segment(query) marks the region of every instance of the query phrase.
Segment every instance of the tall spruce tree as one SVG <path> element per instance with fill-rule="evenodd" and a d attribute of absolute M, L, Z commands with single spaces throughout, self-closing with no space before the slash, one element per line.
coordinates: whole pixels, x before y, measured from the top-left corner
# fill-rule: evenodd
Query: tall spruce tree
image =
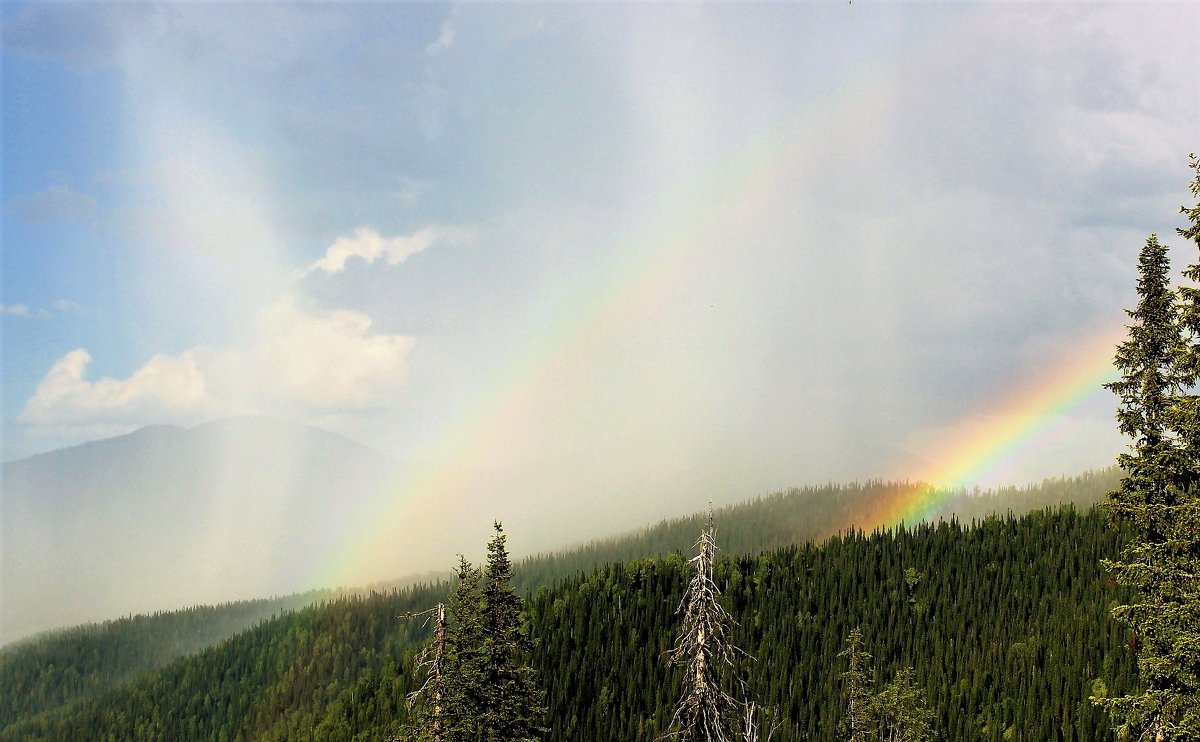
<path fill-rule="evenodd" d="M 838 658 L 846 658 L 848 669 L 841 674 L 842 689 L 846 702 L 846 713 L 840 724 L 842 733 L 849 742 L 866 742 L 874 737 L 873 733 L 877 726 L 876 708 L 872 694 L 873 677 L 872 656 L 863 649 L 863 640 L 861 628 L 855 626 L 847 637 L 843 651 L 838 654 Z"/>
<path fill-rule="evenodd" d="M 532 648 L 522 611 L 523 602 L 511 585 L 512 565 L 506 547 L 506 537 L 500 523 L 495 522 L 495 534 L 488 544 L 488 555 L 483 592 L 483 691 L 485 695 L 481 719 L 482 739 L 508 742 L 539 739 L 546 729 L 543 724 L 546 711 L 536 675 L 528 661 Z"/>
<path fill-rule="evenodd" d="M 449 620 L 445 638 L 442 726 L 445 742 L 473 742 L 482 738 L 482 717 L 487 698 L 485 686 L 484 626 L 480 571 L 461 556 L 456 572 L 457 582 L 448 599 Z"/>
<path fill-rule="evenodd" d="M 1131 628 L 1137 649 L 1139 673 L 1145 686 L 1141 691 L 1115 698 L 1094 700 L 1115 714 L 1124 734 L 1157 741 L 1200 739 L 1200 503 L 1200 404 L 1195 393 L 1200 376 L 1200 292 L 1190 285 L 1171 291 L 1167 247 L 1150 235 L 1139 257 L 1138 306 L 1130 312 L 1129 338 L 1117 347 L 1116 365 L 1123 376 L 1107 386 L 1120 398 L 1117 416 L 1120 431 L 1131 438 L 1130 450 L 1117 459 L 1125 473 L 1118 490 L 1110 493 L 1109 512 L 1129 526 L 1134 535 L 1118 560 L 1105 562 L 1119 584 L 1133 589 L 1133 602 L 1113 609 L 1113 617 Z M 1180 235 L 1196 240 L 1200 206 L 1184 209 L 1192 223 Z M 1200 265 L 1192 265 L 1183 274 L 1192 281 L 1200 279 Z M 1200 198 L 1200 171 L 1190 188 Z"/>
<path fill-rule="evenodd" d="M 1200 399 L 1197 395 L 1197 388 L 1200 384 L 1200 288 L 1194 284 L 1200 284 L 1200 254 L 1197 260 L 1184 269 L 1183 275 L 1191 285 L 1185 283 L 1179 287 L 1179 320 L 1183 334 L 1177 364 L 1181 387 L 1175 424 L 1187 467 L 1181 486 L 1188 491 L 1200 486 Z M 1187 226 L 1176 230 L 1181 237 L 1193 243 L 1200 252 L 1200 160 L 1193 154 L 1189 162 L 1196 175 L 1189 185 L 1192 196 L 1199 202 L 1194 206 L 1182 206 L 1181 211 L 1189 221 Z"/>
<path fill-rule="evenodd" d="M 1181 455 L 1176 477 L 1179 499 L 1168 507 L 1168 528 L 1163 549 L 1165 566 L 1164 618 L 1174 626 L 1166 639 L 1166 653 L 1157 666 L 1158 672 L 1172 677 L 1168 687 L 1172 689 L 1164 716 L 1165 738 L 1200 739 L 1200 393 L 1200 290 L 1194 285 L 1200 282 L 1200 257 L 1183 271 L 1184 277 L 1192 283 L 1179 287 L 1179 316 L 1183 337 L 1179 347 L 1177 363 L 1180 387 L 1173 422 Z M 1200 251 L 1200 160 L 1192 153 L 1189 164 L 1195 175 L 1188 186 L 1195 204 L 1180 208 L 1188 223 L 1176 232 Z"/>

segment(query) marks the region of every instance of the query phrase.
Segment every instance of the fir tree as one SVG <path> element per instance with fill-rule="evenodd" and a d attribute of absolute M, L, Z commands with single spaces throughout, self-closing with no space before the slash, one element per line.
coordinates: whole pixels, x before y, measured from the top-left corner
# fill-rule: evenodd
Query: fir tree
<path fill-rule="evenodd" d="M 871 688 L 873 671 L 871 664 L 872 656 L 864 650 L 861 628 L 855 627 L 847 636 L 845 648 L 837 657 L 847 659 L 848 669 L 841 674 L 843 693 L 846 700 L 846 713 L 840 725 L 842 732 L 849 742 L 866 742 L 873 737 L 872 733 L 876 726 L 876 710 Z"/>
<path fill-rule="evenodd" d="M 1194 490 L 1200 483 L 1200 399 L 1196 393 L 1200 378 L 1200 288 L 1193 284 L 1200 283 L 1200 255 L 1196 261 L 1184 269 L 1183 276 L 1194 285 L 1185 284 L 1179 287 L 1179 321 L 1182 327 L 1183 337 L 1177 361 L 1182 389 L 1179 397 L 1176 423 L 1187 469 L 1181 485 L 1188 490 Z M 1194 243 L 1200 253 L 1200 202 L 1194 207 L 1180 207 L 1188 222 L 1188 226 L 1175 230 L 1186 240 Z M 1200 201 L 1200 161 L 1193 153 L 1190 164 L 1196 174 L 1189 186 L 1193 197 Z"/>
<path fill-rule="evenodd" d="M 456 586 L 448 598 L 449 621 L 445 641 L 445 670 L 443 728 L 446 742 L 473 742 L 481 738 L 482 730 L 481 718 L 487 701 L 485 682 L 484 629 L 480 571 L 460 555 Z"/>
<path fill-rule="evenodd" d="M 1161 550 L 1161 619 L 1170 628 L 1162 637 L 1161 655 L 1151 664 L 1151 671 L 1160 677 L 1157 685 L 1168 691 L 1163 704 L 1162 725 L 1165 739 L 1200 739 L 1200 397 L 1197 393 L 1200 388 L 1200 288 L 1184 284 L 1178 290 L 1183 342 L 1179 345 L 1177 362 L 1180 390 L 1176 400 L 1173 421 L 1180 455 L 1175 476 L 1178 499 L 1164 506 L 1167 527 Z M 1195 205 L 1180 207 L 1188 222 L 1187 226 L 1177 229 L 1177 233 L 1200 249 L 1200 162 L 1194 153 L 1189 160 L 1195 174 L 1189 186 Z M 1184 277 L 1193 283 L 1200 282 L 1200 263 L 1199 259 L 1184 270 Z"/>
<path fill-rule="evenodd" d="M 535 673 L 527 661 L 533 646 L 526 631 L 522 601 L 510 584 L 512 577 L 512 566 L 506 547 L 506 538 L 500 523 L 495 522 L 495 536 L 489 541 L 485 585 L 483 591 L 483 689 L 486 698 L 481 719 L 483 739 L 509 741 L 538 739 L 545 730 L 542 721 L 546 713 Z"/>
<path fill-rule="evenodd" d="M 1134 535 L 1119 561 L 1105 561 L 1118 583 L 1134 589 L 1133 602 L 1113 609 L 1114 618 L 1130 626 L 1137 646 L 1139 672 L 1145 686 L 1141 691 L 1110 699 L 1096 698 L 1095 702 L 1118 715 L 1124 733 L 1158 741 L 1200 739 L 1200 501 L 1200 404 L 1195 393 L 1200 376 L 1200 292 L 1190 285 L 1171 291 L 1167 248 L 1151 234 L 1139 258 L 1138 307 L 1130 311 L 1129 338 L 1117 348 L 1116 364 L 1123 377 L 1107 386 L 1121 399 L 1117 416 L 1120 431 L 1132 439 L 1130 451 L 1118 458 L 1126 474 L 1117 490 L 1110 494 L 1110 512 L 1131 526 Z M 1200 208 L 1183 208 L 1192 224 L 1178 232 L 1187 239 L 1199 240 Z M 1192 265 L 1183 273 L 1190 281 L 1200 280 L 1200 265 Z M 1198 177 L 1191 183 L 1192 193 L 1200 199 L 1200 169 L 1192 158 Z"/>

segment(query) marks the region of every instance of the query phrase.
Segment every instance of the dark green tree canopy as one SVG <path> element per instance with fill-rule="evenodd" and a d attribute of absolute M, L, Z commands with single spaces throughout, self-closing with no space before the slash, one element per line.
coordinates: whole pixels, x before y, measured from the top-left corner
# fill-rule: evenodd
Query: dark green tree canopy
<path fill-rule="evenodd" d="M 1122 378 L 1106 386 L 1118 395 L 1118 428 L 1131 439 L 1130 450 L 1118 458 L 1126 476 L 1110 496 L 1109 511 L 1134 534 L 1119 559 L 1104 562 L 1120 584 L 1133 590 L 1132 600 L 1113 609 L 1113 616 L 1132 630 L 1131 641 L 1137 650 L 1142 689 L 1123 696 L 1095 698 L 1096 703 L 1118 714 L 1123 732 L 1158 740 L 1200 740 L 1200 406 L 1196 394 L 1200 376 L 1200 294 L 1193 285 L 1172 289 L 1167 248 L 1151 234 L 1139 254 L 1138 306 L 1130 312 L 1129 338 L 1118 346 L 1115 361 Z M 1182 208 L 1191 223 L 1177 232 L 1185 238 L 1198 240 L 1199 206 Z M 1193 155 L 1191 164 L 1197 175 L 1189 189 L 1200 199 L 1200 166 Z M 1184 270 L 1184 278 L 1192 282 L 1200 278 L 1200 261 Z"/>

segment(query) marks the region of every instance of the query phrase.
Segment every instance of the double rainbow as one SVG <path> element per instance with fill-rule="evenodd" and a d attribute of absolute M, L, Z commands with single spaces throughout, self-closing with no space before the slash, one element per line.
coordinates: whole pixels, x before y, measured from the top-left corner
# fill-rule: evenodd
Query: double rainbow
<path fill-rule="evenodd" d="M 780 127 L 748 138 L 749 144 L 728 162 L 693 180 L 696 186 L 658 205 L 643 232 L 630 236 L 611 253 L 617 257 L 578 288 L 550 326 L 532 339 L 489 384 L 463 403 L 410 460 L 426 462 L 410 469 L 362 515 L 366 528 L 328 562 L 319 578 L 321 584 L 339 584 L 376 577 L 378 566 L 392 563 L 396 543 L 408 522 L 436 522 L 468 502 L 496 451 L 509 443 L 510 424 L 572 358 L 585 357 L 617 328 L 652 304 L 686 267 L 696 245 L 726 225 L 737 222 L 777 197 L 782 180 L 805 170 L 812 154 L 806 150 L 807 134 L 835 120 L 872 120 L 875 107 L 888 98 L 885 80 L 862 77 L 831 91 Z M 1113 377 L 1112 353 L 1124 327 L 1106 330 L 1074 350 L 1071 357 L 994 403 L 974 431 L 929 459 L 945 463 L 935 470 L 917 473 L 924 483 L 904 489 L 850 525 L 867 528 L 930 517 L 958 486 L 969 486 L 986 473 L 996 471 L 1052 437 L 1066 412 L 1103 391 L 1100 385 Z"/>

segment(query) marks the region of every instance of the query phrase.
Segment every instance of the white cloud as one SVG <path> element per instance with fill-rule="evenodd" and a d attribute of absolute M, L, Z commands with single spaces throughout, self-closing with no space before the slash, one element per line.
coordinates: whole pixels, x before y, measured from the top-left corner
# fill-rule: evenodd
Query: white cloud
<path fill-rule="evenodd" d="M 220 385 L 235 394 L 250 396 L 246 401 L 268 399 L 328 410 L 361 407 L 385 402 L 388 392 L 404 384 L 406 357 L 416 341 L 410 337 L 370 333 L 372 319 L 364 314 L 346 310 L 336 310 L 326 315 L 311 314 L 300 308 L 295 299 L 285 298 L 262 310 L 257 319 L 257 343 L 247 351 L 231 351 L 221 355 L 214 368 L 214 374 Z M 247 389 L 245 379 L 251 382 Z"/>
<path fill-rule="evenodd" d="M 122 380 L 106 377 L 93 382 L 85 378 L 92 357 L 85 349 L 75 349 L 57 361 L 42 380 L 20 414 L 20 420 L 44 432 L 84 426 L 106 426 L 132 425 L 144 420 L 155 420 L 195 411 L 207 403 L 206 383 L 197 362 L 197 351 L 191 350 L 177 356 L 155 355 L 127 379 Z"/>
<path fill-rule="evenodd" d="M 31 317 L 33 316 L 28 307 L 23 304 L 15 304 L 13 305 L 0 305 L 0 314 L 4 314 L 23 317 Z"/>
<path fill-rule="evenodd" d="M 256 318 L 254 342 L 248 347 L 217 350 L 196 346 L 177 355 L 156 355 L 125 379 L 107 377 L 92 381 L 86 378 L 92 355 L 79 348 L 59 358 L 44 377 L 18 417 L 33 435 L 74 438 L 117 434 L 150 423 L 179 422 L 249 411 L 285 411 L 301 417 L 388 403 L 390 393 L 403 385 L 407 356 L 416 341 L 410 337 L 372 333 L 370 316 L 341 309 L 324 314 L 306 312 L 289 296 L 261 310 Z"/>
<path fill-rule="evenodd" d="M 59 220 L 68 221 L 87 221 L 95 215 L 97 208 L 97 201 L 95 197 L 86 193 L 76 192 L 65 186 L 53 186 L 37 193 L 16 196 L 4 204 L 4 212 L 19 221 L 31 224 L 41 224 Z"/>
<path fill-rule="evenodd" d="M 438 38 L 433 42 L 426 46 L 426 53 L 430 56 L 435 56 L 451 46 L 454 42 L 456 34 L 455 28 L 447 20 L 441 27 Z"/>
<path fill-rule="evenodd" d="M 382 257 L 391 265 L 399 264 L 411 256 L 425 250 L 439 242 L 453 245 L 471 242 L 477 236 L 474 230 L 457 226 L 428 225 L 409 235 L 386 238 L 371 228 L 363 227 L 356 229 L 353 235 L 340 237 L 328 247 L 323 258 L 310 264 L 301 274 L 306 275 L 318 269 L 330 274 L 341 272 L 350 258 L 360 258 L 369 264 Z"/>

